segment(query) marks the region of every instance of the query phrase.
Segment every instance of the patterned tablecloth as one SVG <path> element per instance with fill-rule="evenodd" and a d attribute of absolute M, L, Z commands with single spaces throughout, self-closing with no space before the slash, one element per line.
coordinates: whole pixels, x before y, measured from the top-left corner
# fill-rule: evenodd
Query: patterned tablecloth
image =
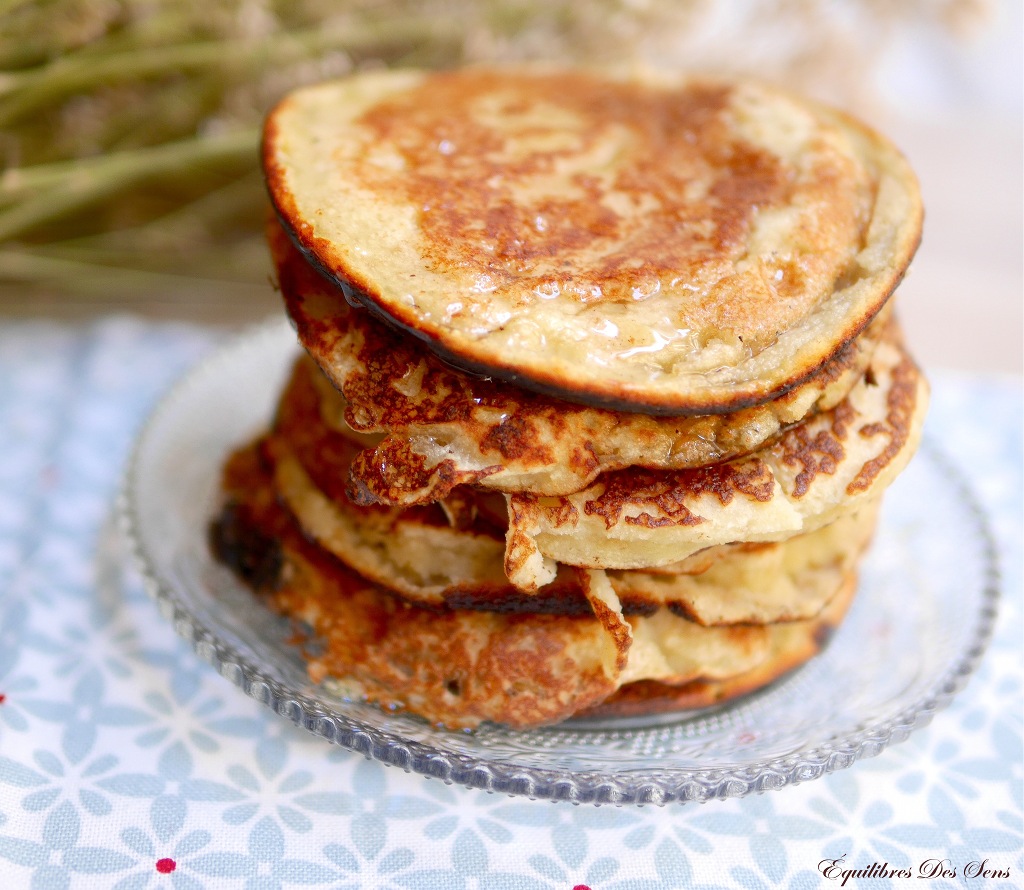
<path fill-rule="evenodd" d="M 998 542 L 1004 592 L 996 634 L 980 669 L 950 707 L 903 744 L 819 780 L 740 800 L 661 808 L 590 807 L 513 798 L 453 787 L 374 763 L 311 736 L 241 694 L 192 653 L 160 616 L 133 571 L 99 557 L 111 544 L 111 504 L 132 438 L 163 389 L 225 334 L 205 329 L 108 318 L 85 328 L 14 322 L 0 328 L 0 888 L 283 887 L 513 888 L 778 887 L 902 887 L 1024 886 L 1022 823 L 1022 395 L 1019 380 L 934 372 L 929 434 L 963 470 L 986 509 Z"/>

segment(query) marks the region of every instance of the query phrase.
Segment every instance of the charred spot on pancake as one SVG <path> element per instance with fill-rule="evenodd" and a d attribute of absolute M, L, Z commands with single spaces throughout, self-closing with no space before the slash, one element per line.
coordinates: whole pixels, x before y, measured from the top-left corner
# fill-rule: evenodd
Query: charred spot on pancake
<path fill-rule="evenodd" d="M 586 502 L 583 507 L 586 514 L 599 516 L 604 520 L 606 527 L 610 528 L 618 522 L 629 507 L 641 507 L 645 505 L 656 507 L 660 515 L 656 518 L 645 512 L 637 516 L 626 515 L 627 523 L 652 527 L 669 524 L 695 525 L 705 521 L 702 517 L 693 513 L 685 503 L 686 491 L 673 483 L 676 474 L 666 474 L 634 468 L 609 474 L 603 480 L 603 491 L 597 497 Z"/>
<path fill-rule="evenodd" d="M 909 356 L 905 356 L 892 373 L 893 381 L 887 396 L 887 413 L 885 421 L 866 425 L 859 430 L 859 435 L 868 438 L 878 435 L 886 436 L 888 441 L 883 451 L 865 464 L 847 487 L 847 493 L 851 495 L 867 490 L 878 475 L 905 446 L 916 406 L 920 372 Z"/>
<path fill-rule="evenodd" d="M 837 628 L 834 624 L 826 623 L 819 623 L 814 632 L 814 643 L 819 650 L 823 650 L 831 640 L 836 632 Z"/>
<path fill-rule="evenodd" d="M 768 466 L 759 459 L 755 458 L 748 461 L 733 463 L 718 464 L 689 471 L 683 471 L 684 479 L 683 486 L 695 495 L 712 494 L 724 505 L 730 503 L 737 493 L 756 501 L 765 502 L 772 500 L 774 492 L 774 479 Z"/>
<path fill-rule="evenodd" d="M 661 472 L 632 468 L 607 474 L 603 477 L 603 492 L 583 505 L 587 514 L 602 517 L 608 529 L 623 519 L 628 524 L 652 529 L 672 525 L 693 526 L 706 520 L 690 508 L 700 495 L 712 495 L 725 505 L 738 494 L 764 503 L 773 497 L 775 484 L 773 475 L 763 461 L 753 459 L 745 462 L 720 464 L 689 470 Z M 653 508 L 654 513 L 644 511 L 645 507 Z M 635 515 L 626 511 L 643 510 Z"/>
<path fill-rule="evenodd" d="M 445 595 L 445 604 L 448 608 L 490 612 L 501 614 L 535 614 L 584 616 L 593 615 L 593 610 L 577 583 L 571 585 L 556 583 L 542 588 L 535 593 L 526 593 L 509 587 L 491 590 L 453 590 Z"/>
<path fill-rule="evenodd" d="M 234 571 L 257 591 L 273 590 L 280 581 L 283 564 L 278 532 L 281 524 L 281 510 L 270 486 L 262 438 L 230 454 L 222 470 L 221 484 L 225 497 L 219 512 L 207 527 L 207 543 L 215 557 Z"/>
<path fill-rule="evenodd" d="M 502 418 L 499 423 L 491 427 L 481 440 L 481 448 L 485 451 L 497 451 L 503 458 L 510 459 L 521 458 L 537 451 L 536 435 L 533 426 L 521 416 L 513 414 Z M 544 455 L 538 455 L 542 460 Z"/>
<path fill-rule="evenodd" d="M 852 406 L 844 401 L 833 411 L 829 429 L 819 430 L 812 437 L 804 426 L 798 426 L 788 431 L 774 448 L 785 465 L 802 467 L 795 477 L 792 493 L 793 497 L 802 498 L 819 475 L 833 475 L 846 454 L 843 444 L 847 434 L 847 428 L 855 413 Z"/>
<path fill-rule="evenodd" d="M 274 537 L 263 533 L 249 510 L 237 502 L 229 501 L 222 509 L 220 515 L 209 525 L 208 536 L 209 545 L 216 558 L 234 571 L 256 591 L 273 589 L 278 583 L 283 565 L 283 559 L 279 541 Z"/>
<path fill-rule="evenodd" d="M 456 487 L 475 483 L 503 469 L 501 464 L 495 464 L 472 471 L 459 471 L 454 460 L 446 459 L 431 464 L 424 455 L 416 453 L 406 441 L 388 437 L 375 448 L 362 450 L 352 458 L 347 475 L 346 493 L 353 503 L 363 506 L 401 503 L 411 493 L 416 493 L 416 501 L 439 501 L 449 496 Z"/>
<path fill-rule="evenodd" d="M 671 602 L 667 606 L 671 612 L 679 617 L 689 620 L 696 620 L 697 618 L 692 608 L 685 603 L 679 602 Z"/>
<path fill-rule="evenodd" d="M 620 600 L 623 614 L 627 616 L 646 617 L 653 615 L 657 612 L 660 607 L 659 603 L 650 600 L 640 595 L 622 594 Z"/>

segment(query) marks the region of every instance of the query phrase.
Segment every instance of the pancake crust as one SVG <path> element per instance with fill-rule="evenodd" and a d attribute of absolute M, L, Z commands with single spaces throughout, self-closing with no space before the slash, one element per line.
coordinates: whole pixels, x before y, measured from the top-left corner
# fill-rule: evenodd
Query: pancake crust
<path fill-rule="evenodd" d="M 308 626 L 313 636 L 306 660 L 314 683 L 330 678 L 343 684 L 348 694 L 394 709 L 408 709 L 453 728 L 475 726 L 484 718 L 518 727 L 562 721 L 580 707 L 600 701 L 616 688 L 619 659 L 614 640 L 598 620 L 546 615 L 516 615 L 448 610 L 437 612 L 408 605 L 357 575 L 306 538 L 276 499 L 258 448 L 247 448 L 233 454 L 226 465 L 223 484 L 229 502 L 212 532 L 214 551 L 281 613 Z"/>
<path fill-rule="evenodd" d="M 569 494 L 586 486 L 602 472 L 637 465 L 665 470 L 702 466 L 751 452 L 806 416 L 836 406 L 861 377 L 891 316 L 887 306 L 860 336 L 807 381 L 771 402 L 723 415 L 657 417 L 578 405 L 462 373 L 448 366 L 417 341 L 348 305 L 339 289 L 314 271 L 275 222 L 267 230 L 282 293 L 301 342 L 325 373 L 316 377 L 324 421 L 339 431 L 366 434 L 367 451 L 353 465 L 350 494 L 361 503 L 418 504 L 445 498 L 456 485 L 473 484 L 502 492 L 527 491 L 542 495 Z"/>
<path fill-rule="evenodd" d="M 532 594 L 518 590 L 505 578 L 503 562 L 507 515 L 504 499 L 460 488 L 450 504 L 408 509 L 361 507 L 348 500 L 338 483 L 360 446 L 323 424 L 318 414 L 315 382 L 320 375 L 311 361 L 299 359 L 279 402 L 273 432 L 260 446 L 277 494 L 307 535 L 362 576 L 420 606 L 564 614 L 590 614 L 591 609 L 575 571 L 563 566 L 554 581 Z M 875 520 L 873 509 L 856 516 L 842 517 L 827 528 L 772 544 L 726 545 L 710 548 L 679 564 L 666 566 L 660 576 L 644 572 L 618 572 L 611 575 L 612 586 L 626 614 L 646 614 L 666 605 L 702 624 L 767 623 L 813 617 L 829 599 L 866 544 Z"/>
<path fill-rule="evenodd" d="M 393 709 L 408 709 L 451 728 L 474 727 L 485 719 L 521 728 L 561 721 L 582 709 L 594 708 L 624 685 L 655 680 L 661 684 L 728 683 L 732 677 L 777 676 L 780 665 L 790 667 L 807 653 L 806 639 L 820 636 L 825 619 L 776 626 L 704 628 L 663 610 L 650 617 L 623 618 L 614 593 L 602 572 L 580 571 L 580 582 L 594 610 L 589 616 L 517 615 L 451 609 L 431 610 L 409 605 L 356 574 L 307 538 L 276 497 L 259 444 L 238 450 L 228 461 L 224 472 L 225 509 L 210 531 L 214 552 L 281 613 L 310 628 L 306 659 L 314 682 L 329 681 L 348 694 Z"/>
<path fill-rule="evenodd" d="M 553 576 L 555 562 L 594 568 L 641 569 L 669 565 L 706 547 L 738 541 L 749 542 L 783 540 L 800 532 L 822 527 L 876 499 L 907 464 L 917 447 L 927 405 L 927 384 L 893 330 L 878 347 L 865 377 L 842 403 L 793 427 L 774 443 L 749 456 L 709 467 L 678 471 L 655 471 L 632 468 L 602 475 L 593 485 L 573 495 L 545 498 L 526 493 L 509 494 L 509 529 L 506 541 L 506 575 L 518 586 L 529 591 Z"/>
<path fill-rule="evenodd" d="M 723 679 L 703 678 L 680 684 L 668 684 L 655 680 L 641 680 L 623 685 L 604 701 L 578 712 L 575 716 L 604 718 L 647 715 L 715 706 L 765 687 L 804 664 L 824 649 L 849 608 L 856 590 L 857 576 L 851 573 L 845 580 L 842 588 L 815 622 L 798 622 L 780 625 L 773 629 L 770 652 L 759 664 L 744 672 Z"/>
<path fill-rule="evenodd" d="M 509 609 L 525 597 L 510 584 L 503 571 L 505 527 L 503 514 L 499 525 L 480 517 L 465 519 L 455 529 L 444 509 L 437 504 L 408 508 L 352 505 L 344 492 L 348 471 L 361 446 L 320 422 L 319 397 L 313 382 L 318 372 L 308 360 L 298 362 L 280 399 L 273 427 L 274 436 L 264 443 L 265 457 L 273 472 L 276 489 L 292 511 L 303 514 L 306 526 L 329 548 L 366 577 L 424 605 L 443 605 L 448 599 L 466 606 L 505 603 Z M 574 576 L 547 585 L 541 599 L 550 599 L 553 609 L 561 599 L 582 599 Z M 437 554 L 446 554 L 447 558 L 438 561 Z M 573 588 L 571 598 L 563 587 Z"/>
<path fill-rule="evenodd" d="M 878 505 L 877 501 L 852 514 L 843 516 L 823 528 L 797 535 L 783 542 L 735 545 L 713 549 L 725 551 L 703 572 L 695 574 L 657 574 L 640 571 L 608 571 L 609 580 L 622 601 L 664 605 L 702 625 L 767 624 L 805 620 L 818 615 L 837 594 L 845 578 L 852 574 L 871 540 L 876 525 Z"/>
<path fill-rule="evenodd" d="M 378 71 L 299 90 L 278 104 L 266 121 L 262 156 L 269 190 L 280 220 L 312 263 L 340 284 L 345 293 L 463 368 L 571 400 L 648 413 L 721 413 L 771 400 L 811 376 L 863 330 L 901 280 L 919 240 L 922 214 L 916 179 L 901 155 L 882 137 L 844 115 L 759 84 L 542 69 L 470 69 L 450 72 Z"/>

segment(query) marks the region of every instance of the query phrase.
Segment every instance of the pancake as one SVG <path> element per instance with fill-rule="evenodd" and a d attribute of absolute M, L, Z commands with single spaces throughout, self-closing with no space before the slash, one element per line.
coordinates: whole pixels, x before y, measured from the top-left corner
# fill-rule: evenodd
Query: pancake
<path fill-rule="evenodd" d="M 561 398 L 633 412 L 672 414 L 729 412 L 775 399 L 825 366 L 862 332 L 900 281 L 919 241 L 922 216 L 917 179 L 891 143 L 845 115 L 755 82 L 524 68 L 372 72 L 295 91 L 271 111 L 264 131 L 263 160 L 269 193 L 282 224 L 313 265 L 337 282 L 347 295 L 461 368 Z"/>
<path fill-rule="evenodd" d="M 845 579 L 853 573 L 872 537 L 876 524 L 878 503 L 872 503 L 856 513 L 843 516 L 823 528 L 797 535 L 782 542 L 733 545 L 711 549 L 720 554 L 703 573 L 661 574 L 639 571 L 608 571 L 609 580 L 623 603 L 643 602 L 652 606 L 664 605 L 702 625 L 769 624 L 805 620 L 817 616 L 838 593 Z"/>
<path fill-rule="evenodd" d="M 582 614 L 591 610 L 573 570 L 560 565 L 555 580 L 532 594 L 519 590 L 504 577 L 501 545 L 485 549 L 472 531 L 421 524 L 410 518 L 397 520 L 389 530 L 359 522 L 344 502 L 332 502 L 316 489 L 298 461 L 280 441 L 269 440 L 264 446 L 276 493 L 307 535 L 351 568 L 402 598 L 419 605 L 506 612 Z M 779 542 L 749 545 L 725 545 L 704 551 L 672 574 L 629 571 L 609 572 L 610 582 L 626 615 L 647 614 L 666 606 L 702 625 L 766 624 L 812 618 L 836 593 L 844 576 L 856 565 L 874 530 L 874 504 L 859 513 L 839 518 L 829 526 Z"/>
<path fill-rule="evenodd" d="M 541 497 L 527 493 L 509 494 L 509 530 L 506 542 L 506 573 L 516 586 L 529 591 L 553 577 L 555 562 L 601 569 L 642 569 L 668 565 L 710 546 L 728 543 L 782 540 L 826 525 L 874 501 L 906 465 L 917 446 L 927 405 L 927 385 L 894 331 L 878 347 L 864 377 L 841 404 L 790 429 L 779 440 L 747 457 L 695 470 L 657 471 L 635 468 L 605 474 L 585 490 L 564 497 Z"/>
<path fill-rule="evenodd" d="M 210 533 L 215 552 L 278 611 L 309 629 L 306 645 L 309 674 L 315 682 L 328 681 L 348 696 L 373 701 L 388 709 L 407 709 L 452 728 L 474 727 L 484 720 L 522 727 L 561 721 L 575 713 L 596 707 L 622 687 L 653 681 L 662 685 L 721 684 L 757 673 L 772 677 L 798 663 L 838 609 L 846 608 L 846 597 L 829 606 L 829 617 L 775 626 L 703 628 L 667 611 L 624 620 L 603 572 L 579 571 L 580 582 L 593 608 L 587 616 L 517 615 L 455 609 L 432 610 L 412 606 L 355 573 L 308 538 L 275 496 L 269 469 L 257 444 L 237 451 L 227 462 L 223 476 L 227 503 Z"/>
<path fill-rule="evenodd" d="M 440 613 L 408 605 L 356 574 L 309 540 L 277 501 L 258 447 L 238 450 L 227 462 L 223 479 L 227 502 L 211 533 L 214 551 L 277 611 L 308 627 L 306 658 L 311 679 L 318 683 L 329 677 L 352 697 L 369 700 L 391 709 L 405 708 L 452 727 L 468 727 L 490 718 L 516 727 L 564 720 L 578 708 L 602 700 L 616 688 L 620 657 L 613 638 L 598 620 L 546 615 L 517 615 L 449 610 Z"/>
<path fill-rule="evenodd" d="M 475 508 L 460 509 L 457 495 L 449 505 L 435 504 L 409 508 L 353 505 L 344 492 L 351 462 L 361 452 L 361 444 L 321 423 L 315 379 L 320 375 L 311 361 L 297 361 L 279 401 L 271 437 L 262 442 L 263 458 L 272 474 L 276 492 L 292 512 L 300 516 L 303 529 L 364 576 L 421 605 L 516 611 L 529 602 L 529 611 L 578 611 L 588 609 L 575 573 L 562 573 L 535 595 L 525 595 L 508 581 L 503 565 L 507 516 L 504 500 L 498 497 L 498 512 L 492 516 Z"/>
<path fill-rule="evenodd" d="M 592 611 L 573 570 L 562 566 L 554 581 L 532 594 L 518 590 L 505 578 L 503 558 L 507 516 L 503 499 L 460 490 L 466 518 L 461 522 L 437 505 L 407 509 L 354 505 L 336 485 L 360 446 L 319 421 L 314 383 L 320 375 L 308 359 L 298 361 L 280 399 L 273 432 L 260 446 L 277 495 L 307 535 L 359 574 L 420 606 L 583 615 Z M 611 575 L 612 586 L 626 614 L 647 613 L 666 605 L 702 624 L 762 624 L 813 617 L 834 594 L 862 551 L 874 527 L 875 511 L 869 507 L 858 515 L 843 517 L 825 528 L 778 543 L 716 546 L 663 569 L 671 573 L 618 572 Z M 334 482 L 334 497 L 317 485 L 314 476 L 330 491 Z M 487 511 L 497 505 L 501 514 Z"/>
<path fill-rule="evenodd" d="M 578 712 L 575 716 L 605 718 L 648 715 L 705 708 L 722 704 L 765 687 L 799 667 L 821 652 L 844 617 L 856 591 L 856 574 L 851 574 L 844 581 L 842 588 L 816 620 L 786 623 L 773 626 L 768 653 L 756 666 L 726 678 L 703 678 L 675 685 L 649 679 L 624 684 L 604 701 Z"/>
<path fill-rule="evenodd" d="M 541 495 L 569 494 L 584 488 L 602 472 L 637 465 L 658 469 L 679 469 L 708 465 L 752 452 L 804 417 L 837 405 L 862 376 L 891 315 L 887 306 L 862 334 L 808 380 L 771 402 L 723 415 L 657 417 L 590 407 L 552 398 L 460 372 L 448 366 L 417 341 L 348 305 L 339 289 L 313 270 L 275 222 L 267 229 L 282 294 L 303 345 L 325 373 L 317 377 L 325 423 L 346 434 L 363 433 L 368 449 L 353 466 L 350 494 L 362 503 L 417 504 L 443 499 L 458 485 L 474 484 L 501 492 L 529 491 Z"/>

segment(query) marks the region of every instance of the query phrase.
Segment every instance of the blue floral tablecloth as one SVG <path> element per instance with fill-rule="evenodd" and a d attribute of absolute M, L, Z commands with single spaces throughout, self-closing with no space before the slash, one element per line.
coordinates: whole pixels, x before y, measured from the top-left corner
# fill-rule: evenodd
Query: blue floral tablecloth
<path fill-rule="evenodd" d="M 119 563 L 110 507 L 132 439 L 157 399 L 179 373 L 226 337 L 223 331 L 114 317 L 84 327 L 10 321 L 0 328 L 0 888 L 354 887 L 598 890 L 656 887 L 946 887 L 1024 887 L 1022 824 L 1022 394 L 1019 380 L 934 372 L 929 433 L 960 466 L 985 506 L 998 542 L 1003 594 L 997 632 L 980 669 L 950 707 L 904 743 L 820 780 L 741 800 L 659 808 L 578 807 L 472 792 L 382 766 L 312 737 L 240 693 L 195 656 L 160 616 L 134 573 Z"/>

